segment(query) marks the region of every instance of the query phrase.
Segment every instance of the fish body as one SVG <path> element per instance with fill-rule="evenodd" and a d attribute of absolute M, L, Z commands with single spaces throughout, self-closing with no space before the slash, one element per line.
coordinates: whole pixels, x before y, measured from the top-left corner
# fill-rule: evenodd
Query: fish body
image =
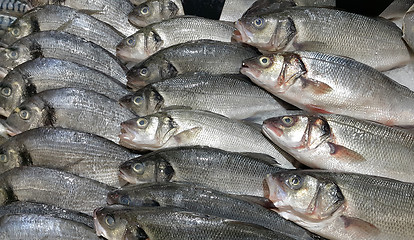
<path fill-rule="evenodd" d="M 206 72 L 212 74 L 238 74 L 243 60 L 251 57 L 258 56 L 256 50 L 240 44 L 219 42 L 210 40 L 202 40 L 180 44 L 161 50 L 144 61 L 131 68 L 127 73 L 128 85 L 132 89 L 136 90 L 152 83 L 186 73 L 195 72 Z"/>
<path fill-rule="evenodd" d="M 42 31 L 57 30 L 76 35 L 101 46 L 113 54 L 116 54 L 116 45 L 124 38 L 113 27 L 92 17 L 89 15 L 68 7 L 55 5 L 46 5 L 44 6 L 38 7 L 26 13 L 11 25 L 6 34 L 1 39 L 2 43 L 10 44 L 19 39 L 36 32 Z"/>
<path fill-rule="evenodd" d="M 373 121 L 388 125 L 414 125 L 414 92 L 392 80 L 383 74 L 368 66 L 352 59 L 315 52 L 297 52 L 268 55 L 245 61 L 241 72 L 249 77 L 254 82 L 272 93 L 276 96 L 300 108 L 311 112 L 324 113 L 336 113 Z"/>
<path fill-rule="evenodd" d="M 18 66 L 8 73 L 6 77 L 0 81 L 0 114 L 7 117 L 19 104 L 38 93 L 47 90 L 68 87 L 75 87 L 94 91 L 102 94 L 112 99 L 117 100 L 121 97 L 130 93 L 126 86 L 117 80 L 103 73 L 91 68 L 75 63 L 58 59 L 46 58 L 38 58 L 24 63 Z"/>
<path fill-rule="evenodd" d="M 414 170 L 412 163 L 414 155 L 414 135 L 410 134 L 403 130 L 386 126 L 368 121 L 360 120 L 345 116 L 339 115 L 325 115 L 316 116 L 312 115 L 297 115 L 276 117 L 266 120 L 263 124 L 263 132 L 279 146 L 293 156 L 299 161 L 308 166 L 314 168 L 345 171 L 386 177 L 408 182 L 414 182 L 412 174 Z"/>
<path fill-rule="evenodd" d="M 238 41 L 250 44 L 257 47 L 263 51 L 312 51 L 349 57 L 382 71 L 388 70 L 394 68 L 407 64 L 410 60 L 410 54 L 404 42 L 401 38 L 402 34 L 401 30 L 394 24 L 386 20 L 374 19 L 352 13 L 326 8 L 304 7 L 295 7 L 269 13 L 255 14 L 243 16 L 236 24 L 237 30 L 233 37 Z"/>
<path fill-rule="evenodd" d="M 129 14 L 128 18 L 131 23 L 136 26 L 141 27 L 145 27 L 150 24 L 163 21 L 171 18 L 179 16 L 184 15 L 183 5 L 181 0 L 148 0 L 140 4 Z"/>
<path fill-rule="evenodd" d="M 48 90 L 40 93 L 28 99 L 16 108 L 6 120 L 6 124 L 12 134 L 17 134 L 34 128 L 46 126 L 61 127 L 95 134 L 108 139 L 117 143 L 119 139 L 118 136 L 120 129 L 120 123 L 136 116 L 122 107 L 114 100 L 93 91 L 74 88 L 62 88 L 60 89 Z"/>
<path fill-rule="evenodd" d="M 22 167 L 14 168 L 0 175 L 1 180 L 0 195 L 0 206 L 15 201 L 26 201 L 42 203 L 53 205 L 62 208 L 80 212 L 91 215 L 94 209 L 105 204 L 106 200 L 106 194 L 110 191 L 116 189 L 100 182 L 61 171 L 52 169 L 32 166 L 24 166 Z"/>
<path fill-rule="evenodd" d="M 131 152 L 124 148 L 104 138 L 92 134 L 76 131 L 70 129 L 41 127 L 26 131 L 11 138 L 0 146 L 0 156 L 3 160 L 0 164 L 0 173 L 15 167 L 32 165 L 48 167 L 68 172 L 113 186 L 119 187 L 121 185 L 118 179 L 118 169 L 119 165 L 127 160 L 140 156 Z"/>
<path fill-rule="evenodd" d="M 134 93 L 125 96 L 119 100 L 121 104 L 129 109 L 139 116 L 143 116 L 155 113 L 164 109 L 183 106 L 195 109 L 205 110 L 213 112 L 235 119 L 245 119 L 255 117 L 267 112 L 275 112 L 286 109 L 282 102 L 274 97 L 270 94 L 252 83 L 238 76 L 214 75 L 199 73 L 191 75 L 179 76 L 148 85 Z"/>
<path fill-rule="evenodd" d="M 0 63 L 0 67 L 6 68 L 9 71 L 21 64 L 30 60 L 43 57 L 60 59 L 75 62 L 100 71 L 118 80 L 123 83 L 126 83 L 126 78 L 125 74 L 127 69 L 115 56 L 98 45 L 75 35 L 56 31 L 44 31 L 35 33 L 20 39 L 15 42 L 7 48 L 0 49 L 0 57 L 5 60 Z"/>
<path fill-rule="evenodd" d="M 413 5 L 407 12 L 404 16 L 403 21 L 403 37 L 406 42 L 414 52 L 414 2 Z"/>
<path fill-rule="evenodd" d="M 205 18 L 192 16 L 183 16 L 165 20 L 161 22 L 151 24 L 146 27 L 141 29 L 132 35 L 124 39 L 117 47 L 117 56 L 125 61 L 136 62 L 140 62 L 162 49 L 175 45 L 186 42 L 204 39 L 208 39 L 216 41 L 230 42 L 232 34 L 235 29 L 233 24 Z"/>
<path fill-rule="evenodd" d="M 292 168 L 292 164 L 288 161 L 289 156 L 284 155 L 277 146 L 271 143 L 258 131 L 257 127 L 237 120 L 230 119 L 221 115 L 210 112 L 198 110 L 175 109 L 129 120 L 121 124 L 120 144 L 131 149 L 144 150 L 154 150 L 172 147 L 201 145 L 218 148 L 229 151 L 246 152 L 252 152 L 266 154 L 274 158 L 283 167 Z"/>
<path fill-rule="evenodd" d="M 11 16 L 0 13 L 0 39 L 5 33 L 5 32 L 8 28 L 16 19 L 16 17 Z"/>
<path fill-rule="evenodd" d="M 313 239 L 311 234 L 289 221 L 284 220 L 278 214 L 259 205 L 248 201 L 233 195 L 226 194 L 209 188 L 205 188 L 191 183 L 158 183 L 154 184 L 146 184 L 135 186 L 131 186 L 116 190 L 108 194 L 108 203 L 113 204 L 119 204 L 136 207 L 140 207 L 150 205 L 158 205 L 162 207 L 178 207 L 188 211 L 201 213 L 259 225 L 267 228 L 273 231 L 288 235 L 296 239 Z"/>
<path fill-rule="evenodd" d="M 293 221 L 305 228 L 324 237 L 331 239 L 412 239 L 414 224 L 414 203 L 413 199 L 414 191 L 414 184 L 386 178 L 352 173 L 307 170 L 274 173 L 266 178 L 269 189 L 268 197 L 277 208 L 277 212 L 283 217 Z"/>
<path fill-rule="evenodd" d="M 120 165 L 120 177 L 133 184 L 139 184 L 151 182 L 190 182 L 231 194 L 263 196 L 263 180 L 267 173 L 274 172 L 282 170 L 271 157 L 259 154 L 231 152 L 213 148 L 196 146 L 183 147 L 163 149 L 144 155 L 138 158 L 129 160 Z"/>
<path fill-rule="evenodd" d="M 26 12 L 32 8 L 29 5 L 23 1 L 13 0 L 1 0 L 0 3 L 0 14 L 6 14 L 10 16 L 17 17 L 21 16 L 22 15 Z"/>

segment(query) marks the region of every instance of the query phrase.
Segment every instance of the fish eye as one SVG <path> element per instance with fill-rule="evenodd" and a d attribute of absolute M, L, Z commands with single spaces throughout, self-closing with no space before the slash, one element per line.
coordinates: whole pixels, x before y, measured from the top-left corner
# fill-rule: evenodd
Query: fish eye
<path fill-rule="evenodd" d="M 19 55 L 19 53 L 15 50 L 13 50 L 8 53 L 9 58 L 14 59 L 18 59 Z"/>
<path fill-rule="evenodd" d="M 134 97 L 133 101 L 135 105 L 140 105 L 142 103 L 143 99 L 143 97 L 139 96 L 135 96 L 137 97 Z"/>
<path fill-rule="evenodd" d="M 1 90 L 1 94 L 8 97 L 9 96 L 11 95 L 12 91 L 13 90 L 9 87 L 3 87 Z"/>
<path fill-rule="evenodd" d="M 293 126 L 294 122 L 293 117 L 290 117 L 286 116 L 282 118 L 282 122 L 284 126 L 288 127 Z"/>
<path fill-rule="evenodd" d="M 106 215 L 105 218 L 105 223 L 110 226 L 114 225 L 115 221 L 115 219 L 110 215 Z"/>
<path fill-rule="evenodd" d="M 11 34 L 14 36 L 19 36 L 20 34 L 20 29 L 18 28 L 15 28 L 11 29 Z"/>
<path fill-rule="evenodd" d="M 135 172 L 138 174 L 143 174 L 144 172 L 144 165 L 141 163 L 135 163 L 132 167 L 132 168 L 134 171 Z"/>
<path fill-rule="evenodd" d="M 291 188 L 295 190 L 297 190 L 301 188 L 303 184 L 302 178 L 300 176 L 296 175 L 292 175 L 288 180 L 288 186 Z"/>
<path fill-rule="evenodd" d="M 122 196 L 120 199 L 120 203 L 124 205 L 129 205 L 130 204 L 130 200 L 128 196 Z"/>
<path fill-rule="evenodd" d="M 271 61 L 270 62 L 270 58 L 268 57 L 266 57 L 264 56 L 260 58 L 259 61 L 262 66 L 265 67 L 269 66 Z"/>
<path fill-rule="evenodd" d="M 148 122 L 148 120 L 144 118 L 139 118 L 137 121 L 137 123 L 138 127 L 143 128 L 147 126 Z"/>
<path fill-rule="evenodd" d="M 129 37 L 126 41 L 127 45 L 133 47 L 134 47 L 136 42 L 134 37 Z"/>
<path fill-rule="evenodd" d="M 22 118 L 24 120 L 28 120 L 30 117 L 30 113 L 26 110 L 21 110 L 19 114 L 20 118 Z"/>
<path fill-rule="evenodd" d="M 145 6 L 141 8 L 141 11 L 140 9 L 141 14 L 146 15 L 149 13 L 149 7 L 147 6 Z"/>
<path fill-rule="evenodd" d="M 262 27 L 264 23 L 264 20 L 262 18 L 258 17 L 259 18 L 256 18 L 253 22 L 256 27 Z"/>
<path fill-rule="evenodd" d="M 1 154 L 0 157 L 0 162 L 6 163 L 8 160 L 7 155 L 5 154 Z"/>
<path fill-rule="evenodd" d="M 147 76 L 148 72 L 148 69 L 146 68 L 142 68 L 140 71 L 140 75 L 143 76 Z"/>

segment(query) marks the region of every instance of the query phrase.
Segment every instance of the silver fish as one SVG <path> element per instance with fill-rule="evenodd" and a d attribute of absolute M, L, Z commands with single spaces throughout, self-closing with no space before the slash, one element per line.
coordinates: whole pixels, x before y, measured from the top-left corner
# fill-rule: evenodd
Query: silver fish
<path fill-rule="evenodd" d="M 22 15 L 26 12 L 31 9 L 31 6 L 24 1 L 14 0 L 0 0 L 0 14 L 6 14 L 10 16 L 17 17 L 21 16 Z"/>
<path fill-rule="evenodd" d="M 388 19 L 395 19 L 402 18 L 404 15 L 408 10 L 414 3 L 414 0 L 395 0 L 391 2 L 391 4 L 378 16 Z"/>
<path fill-rule="evenodd" d="M 181 0 L 148 0 L 140 4 L 129 14 L 128 18 L 131 23 L 136 26 L 140 27 L 144 27 L 150 24 L 163 21 L 174 17 L 184 15 L 183 5 Z"/>
<path fill-rule="evenodd" d="M 408 10 L 404 16 L 403 21 L 403 37 L 406 42 L 411 48 L 414 52 L 414 3 L 413 6 Z"/>

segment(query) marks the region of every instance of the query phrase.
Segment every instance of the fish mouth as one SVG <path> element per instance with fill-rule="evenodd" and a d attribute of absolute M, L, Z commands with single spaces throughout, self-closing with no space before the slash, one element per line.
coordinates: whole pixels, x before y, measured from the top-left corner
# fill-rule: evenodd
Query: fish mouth
<path fill-rule="evenodd" d="M 10 116 L 11 112 L 12 111 L 7 111 L 2 107 L 0 107 L 0 115 L 6 117 L 6 118 Z"/>
<path fill-rule="evenodd" d="M 5 68 L 4 67 L 0 67 L 0 80 L 4 78 L 8 73 L 8 70 Z"/>
<path fill-rule="evenodd" d="M 120 140 L 120 144 L 126 147 L 132 148 L 133 149 L 137 149 L 134 143 L 135 135 L 135 131 L 133 131 L 132 126 L 131 128 L 127 122 L 123 122 L 122 124 L 121 122 L 121 131 L 120 129 L 121 134 L 118 135 Z"/>
<path fill-rule="evenodd" d="M 93 213 L 93 216 L 95 229 L 97 236 L 101 236 L 108 239 L 106 231 L 99 222 L 97 215 L 97 212 L 103 209 L 103 207 L 99 207 L 101 208 L 96 208 Z"/>
<path fill-rule="evenodd" d="M 240 21 L 238 21 L 235 22 L 235 26 L 237 30 L 234 31 L 232 36 L 232 40 L 236 40 L 234 41 L 238 42 L 251 43 L 252 34 L 251 32 L 247 30 Z"/>
<path fill-rule="evenodd" d="M 133 11 L 128 15 L 128 19 L 131 24 L 138 27 L 143 28 L 141 27 L 145 27 L 149 24 L 148 23 L 142 20 L 138 17 L 137 16 L 136 17 L 137 13 L 135 13 L 135 10 Z"/>
<path fill-rule="evenodd" d="M 271 119 L 268 119 L 263 122 L 262 130 L 265 136 L 269 138 L 270 139 L 276 139 L 276 137 L 274 136 L 280 137 L 283 135 L 284 131 L 271 121 Z"/>
<path fill-rule="evenodd" d="M 243 61 L 242 66 L 240 70 L 240 72 L 244 75 L 245 75 L 251 79 L 254 80 L 258 79 L 261 75 L 261 71 L 255 68 L 250 67 L 248 66 L 250 65 Z"/>
<path fill-rule="evenodd" d="M 133 90 L 136 91 L 146 86 L 148 84 L 145 81 L 141 80 L 140 80 L 138 76 L 133 74 L 133 72 L 129 71 L 127 74 L 127 86 Z"/>
<path fill-rule="evenodd" d="M 8 125 L 4 119 L 0 119 L 0 136 L 2 136 L 6 138 L 8 138 L 8 136 L 12 136 L 12 137 L 16 135 L 21 133 L 22 131 L 15 129 L 9 125 Z"/>
<path fill-rule="evenodd" d="M 121 44 L 116 47 L 116 56 L 122 60 L 123 61 L 127 62 L 131 62 L 138 63 L 146 58 L 146 57 L 141 59 L 141 58 L 139 59 L 136 57 L 131 53 L 132 49 L 129 47 L 127 47 L 122 44 Z"/>
<path fill-rule="evenodd" d="M 286 207 L 283 200 L 287 195 L 280 183 L 280 179 L 277 177 L 273 176 L 270 174 L 268 174 L 265 179 L 266 183 L 268 187 L 268 191 L 265 197 L 269 199 L 274 205 L 277 209 L 278 210 L 282 209 L 280 208 Z"/>
<path fill-rule="evenodd" d="M 135 184 L 139 184 L 139 182 L 134 178 L 128 175 L 121 169 L 120 168 L 118 175 L 119 173 L 119 177 L 128 182 L 128 183 Z"/>
<path fill-rule="evenodd" d="M 118 202 L 119 201 L 115 200 L 119 198 L 119 194 L 118 194 L 114 192 L 111 193 L 110 191 L 107 195 L 107 204 L 110 205 L 117 204 Z M 119 175 L 123 174 L 124 173 L 119 173 Z"/>

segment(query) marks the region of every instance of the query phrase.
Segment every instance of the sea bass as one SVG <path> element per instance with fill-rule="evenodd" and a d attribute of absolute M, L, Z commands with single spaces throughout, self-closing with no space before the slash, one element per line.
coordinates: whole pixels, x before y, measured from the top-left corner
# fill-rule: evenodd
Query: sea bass
<path fill-rule="evenodd" d="M 145 27 L 150 24 L 163 21 L 174 17 L 184 15 L 183 5 L 181 0 L 149 0 L 145 1 L 139 5 L 129 14 L 128 18 L 131 23 L 136 26 L 141 27 Z"/>

